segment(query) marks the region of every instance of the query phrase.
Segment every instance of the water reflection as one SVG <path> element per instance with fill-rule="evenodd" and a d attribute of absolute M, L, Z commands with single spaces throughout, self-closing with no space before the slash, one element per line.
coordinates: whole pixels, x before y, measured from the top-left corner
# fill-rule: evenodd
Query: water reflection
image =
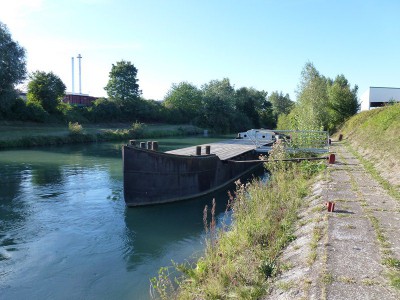
<path fill-rule="evenodd" d="M 205 206 L 211 207 L 213 197 L 217 198 L 216 213 L 217 215 L 225 211 L 228 197 L 225 189 L 216 193 L 192 200 L 175 203 L 145 207 L 127 208 L 125 212 L 126 236 L 126 248 L 130 249 L 125 256 L 128 270 L 134 270 L 141 261 L 145 258 L 151 257 L 154 259 L 163 255 L 165 251 L 170 245 L 186 239 L 197 239 L 201 237 L 203 229 L 203 210 Z"/>
<path fill-rule="evenodd" d="M 217 215 L 226 209 L 227 197 L 226 190 L 194 200 L 170 204 L 126 209 L 123 197 L 121 144 L 92 144 L 0 152 L 0 296 L 5 299 L 73 299 L 148 299 L 149 278 L 156 276 L 159 268 L 171 264 L 171 259 L 180 262 L 189 258 L 195 253 L 201 253 L 203 248 L 203 210 L 205 205 L 211 206 L 213 196 L 217 199 Z"/>

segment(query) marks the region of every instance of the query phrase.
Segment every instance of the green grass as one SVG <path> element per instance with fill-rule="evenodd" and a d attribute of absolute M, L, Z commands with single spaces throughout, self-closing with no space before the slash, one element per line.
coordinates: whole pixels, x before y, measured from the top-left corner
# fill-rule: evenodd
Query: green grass
<path fill-rule="evenodd" d="M 373 165 L 382 159 L 389 159 L 396 160 L 400 155 L 400 103 L 385 107 L 362 112 L 354 116 L 346 122 L 341 130 L 347 142 L 355 149 L 361 148 L 367 151 L 374 161 L 368 161 L 359 155 L 357 156 L 362 162 L 370 173 L 381 183 L 384 188 L 388 190 L 390 194 L 400 200 L 400 187 L 392 185 L 386 180 L 381 177 Z M 390 169 L 390 172 L 395 173 L 400 171 L 395 169 Z M 395 168 L 392 166 L 388 165 L 387 168 Z"/>
<path fill-rule="evenodd" d="M 160 276 L 152 280 L 153 289 L 161 298 L 170 299 L 174 298 L 181 299 L 258 299 L 267 293 L 270 281 L 280 269 L 284 269 L 286 266 L 279 267 L 278 258 L 283 248 L 295 239 L 294 233 L 294 225 L 298 220 L 297 212 L 302 203 L 302 198 L 308 193 L 309 181 L 312 176 L 321 169 L 306 162 L 302 163 L 287 163 L 267 169 L 273 169 L 271 179 L 266 183 L 256 180 L 249 184 L 245 185 L 238 183 L 236 193 L 231 199 L 232 216 L 233 220 L 232 225 L 224 226 L 220 231 L 209 227 L 205 254 L 194 265 L 184 264 L 177 266 L 182 275 L 177 277 L 179 288 L 166 296 L 164 286 L 172 286 L 163 284 L 166 276 Z M 274 153 L 269 158 L 274 159 Z M 290 288 L 289 284 L 283 288 Z M 174 278 L 169 278 L 173 282 Z"/>

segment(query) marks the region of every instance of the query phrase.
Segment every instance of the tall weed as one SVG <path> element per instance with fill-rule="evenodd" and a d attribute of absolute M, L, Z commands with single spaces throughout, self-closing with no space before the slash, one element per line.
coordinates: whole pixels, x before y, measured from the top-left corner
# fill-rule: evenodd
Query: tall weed
<path fill-rule="evenodd" d="M 187 263 L 179 265 L 178 269 L 182 275 L 178 280 L 178 289 L 171 294 L 171 298 L 184 299 L 258 299 L 267 292 L 270 278 L 274 276 L 279 269 L 278 258 L 281 251 L 288 243 L 294 239 L 294 224 L 297 219 L 297 211 L 301 204 L 301 200 L 305 193 L 308 178 L 319 171 L 322 167 L 314 167 L 323 163 L 309 162 L 309 164 L 286 162 L 276 162 L 275 160 L 289 157 L 282 144 L 277 143 L 273 148 L 266 164 L 271 173 L 270 180 L 266 183 L 256 179 L 247 184 L 236 181 L 236 190 L 230 198 L 228 205 L 231 211 L 232 224 L 227 228 L 221 227 L 216 229 L 214 216 L 207 223 L 208 207 L 203 211 L 203 219 L 209 239 L 206 246 L 205 253 L 194 266 Z M 152 285 L 157 284 L 153 279 Z"/>

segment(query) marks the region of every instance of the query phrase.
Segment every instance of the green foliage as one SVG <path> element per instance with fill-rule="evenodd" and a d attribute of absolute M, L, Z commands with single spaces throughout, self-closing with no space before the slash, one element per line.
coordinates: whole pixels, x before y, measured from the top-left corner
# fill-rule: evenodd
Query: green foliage
<path fill-rule="evenodd" d="M 177 115 L 175 115 L 176 120 L 180 122 L 190 122 L 200 115 L 202 111 L 202 93 L 197 87 L 190 83 L 182 82 L 178 84 L 173 84 L 171 88 L 167 93 L 164 99 L 164 103 L 165 107 L 169 109 L 174 110 Z"/>
<path fill-rule="evenodd" d="M 280 115 L 288 115 L 294 106 L 294 102 L 290 99 L 289 94 L 283 95 L 283 93 L 281 92 L 275 91 L 271 93 L 272 94 L 268 97 L 268 101 L 272 103 L 273 114 L 276 122 L 277 122 Z"/>
<path fill-rule="evenodd" d="M 69 122 L 68 125 L 68 127 L 70 134 L 74 135 L 81 134 L 83 130 L 82 124 L 81 126 L 78 122 L 72 123 L 73 122 Z"/>
<path fill-rule="evenodd" d="M 350 85 L 344 75 L 338 75 L 333 83 L 328 85 L 328 95 L 330 112 L 330 122 L 328 125 L 328 130 L 333 131 L 346 120 L 357 113 L 360 107 L 357 96 L 358 88 L 357 84 L 352 90 Z"/>
<path fill-rule="evenodd" d="M 317 130 L 327 130 L 331 132 L 338 128 L 346 119 L 358 112 L 359 106 L 357 95 L 358 87 L 351 88 L 351 87 L 344 75 L 338 75 L 334 80 L 327 78 L 320 74 L 311 62 L 305 64 L 301 74 L 301 78 L 297 92 L 297 101 L 290 113 L 285 113 L 278 116 L 278 129 Z"/>
<path fill-rule="evenodd" d="M 223 80 L 213 80 L 202 86 L 203 94 L 203 106 L 204 112 L 200 121 L 200 125 L 207 127 L 219 133 L 228 133 L 231 129 L 231 121 L 234 114 L 234 88 L 232 87 L 228 78 L 224 78 Z"/>
<path fill-rule="evenodd" d="M 40 104 L 44 110 L 51 114 L 59 111 L 57 109 L 65 94 L 66 87 L 60 78 L 52 72 L 47 73 L 41 71 L 37 71 L 30 75 L 30 81 L 28 84 L 28 92 L 27 94 L 28 102 Z"/>
<path fill-rule="evenodd" d="M 263 91 L 259 91 L 253 88 L 243 87 L 235 91 L 235 103 L 236 111 L 243 114 L 248 118 L 252 125 L 245 130 L 247 130 L 250 128 L 260 128 L 261 124 L 260 116 L 262 115 L 265 109 L 268 109 L 267 102 L 267 92 Z"/>
<path fill-rule="evenodd" d="M 100 98 L 96 100 L 93 103 L 92 107 L 89 108 L 90 116 L 91 121 L 97 122 L 101 122 L 114 121 L 118 120 L 121 113 L 119 106 L 114 102 L 110 101 L 105 98 Z"/>
<path fill-rule="evenodd" d="M 26 65 L 25 50 L 17 42 L 13 40 L 11 35 L 6 25 L 0 21 L 0 117 L 6 117 L 10 112 L 11 107 L 17 98 L 14 88 L 16 84 L 21 83 L 26 77 Z"/>
<path fill-rule="evenodd" d="M 178 277 L 174 274 L 169 276 L 170 283 L 173 278 L 178 279 L 179 289 L 174 289 L 164 297 L 183 299 L 261 299 L 268 289 L 269 279 L 277 274 L 280 267 L 277 259 L 283 247 L 295 238 L 293 234 L 294 224 L 297 219 L 297 211 L 302 202 L 301 198 L 306 195 L 307 181 L 310 175 L 318 171 L 318 167 L 311 166 L 314 162 L 307 165 L 285 162 L 276 163 L 272 160 L 288 157 L 283 148 L 278 143 L 271 154 L 271 158 L 268 167 L 271 172 L 271 176 L 267 184 L 257 180 L 245 185 L 237 181 L 237 188 L 228 205 L 231 209 L 233 222 L 229 227 L 224 226 L 213 235 L 207 235 L 214 240 L 207 242 L 207 247 L 204 256 L 199 259 L 195 266 L 187 263 L 177 267 L 184 278 Z M 157 284 L 157 279 L 154 280 L 153 285 Z M 167 279 L 163 277 L 161 283 Z"/>
<path fill-rule="evenodd" d="M 109 99 L 124 104 L 128 101 L 128 102 L 137 100 L 140 97 L 141 93 L 138 82 L 137 75 L 138 70 L 131 62 L 122 60 L 117 62 L 116 65 L 112 64 L 111 70 L 109 74 L 109 80 L 105 88 L 104 88 L 107 92 Z"/>
<path fill-rule="evenodd" d="M 46 122 L 48 120 L 49 116 L 48 112 L 44 110 L 40 103 L 34 102 L 28 102 L 26 105 L 26 113 L 27 115 L 29 120 L 42 123 Z"/>
<path fill-rule="evenodd" d="M 301 73 L 301 78 L 297 94 L 298 99 L 297 100 L 298 105 L 295 108 L 296 129 L 307 130 L 321 130 L 321 128 L 326 128 L 329 122 L 328 113 L 328 104 L 327 85 L 328 79 L 323 76 L 319 73 L 311 62 L 305 63 L 305 65 Z"/>
<path fill-rule="evenodd" d="M 120 112 L 119 119 L 125 121 L 135 120 L 138 116 L 137 110 L 140 99 L 141 91 L 139 87 L 137 76 L 138 69 L 130 62 L 122 60 L 113 65 L 109 74 L 109 81 L 104 89 L 106 90 L 110 101 L 115 102 Z"/>

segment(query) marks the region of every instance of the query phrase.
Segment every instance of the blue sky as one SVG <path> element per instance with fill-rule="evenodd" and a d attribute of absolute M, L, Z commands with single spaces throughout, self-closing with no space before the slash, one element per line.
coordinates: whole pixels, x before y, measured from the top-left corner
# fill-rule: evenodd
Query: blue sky
<path fill-rule="evenodd" d="M 52 71 L 60 77 L 71 92 L 71 57 L 82 54 L 82 92 L 97 96 L 106 96 L 104 89 L 112 64 L 122 59 L 130 61 L 138 68 L 139 85 L 146 99 L 163 99 L 172 84 L 187 81 L 199 86 L 212 80 L 228 77 L 236 88 L 244 86 L 272 92 L 276 90 L 288 93 L 294 99 L 302 68 L 308 60 L 324 75 L 333 78 L 339 74 L 344 74 L 351 84 L 359 86 L 359 96 L 370 86 L 400 87 L 400 1 L 394 0 L 371 1 L 367 0 L 240 0 L 141 0 L 0 0 L 0 20 L 8 26 L 12 35 L 27 51 L 28 71 Z M 75 91 L 78 91 L 77 59 L 75 59 Z"/>

